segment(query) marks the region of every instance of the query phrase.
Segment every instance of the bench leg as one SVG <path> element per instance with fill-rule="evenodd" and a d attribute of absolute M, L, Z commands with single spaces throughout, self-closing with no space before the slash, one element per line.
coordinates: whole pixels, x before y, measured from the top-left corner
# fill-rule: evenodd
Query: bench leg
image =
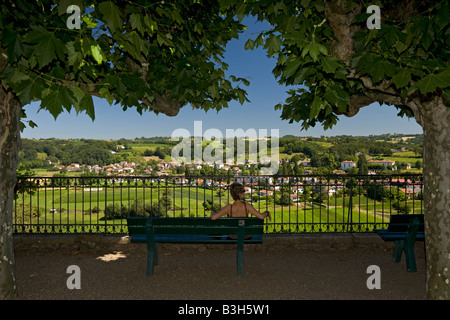
<path fill-rule="evenodd" d="M 157 263 L 158 260 L 157 249 L 156 243 L 154 242 L 149 241 L 148 244 L 148 251 L 147 264 L 147 268 L 146 275 L 148 276 L 152 276 L 154 271 L 154 267 Z"/>
<path fill-rule="evenodd" d="M 416 260 L 415 258 L 414 245 L 407 244 L 405 247 L 405 255 L 407 271 L 413 273 L 413 272 L 417 272 Z"/>
<path fill-rule="evenodd" d="M 414 241 L 412 245 L 408 242 L 403 240 L 396 240 L 395 243 L 394 251 L 393 256 L 393 261 L 397 263 L 401 261 L 401 259 L 403 251 L 405 251 L 405 255 L 406 265 L 407 271 L 413 273 L 413 272 L 417 272 L 416 262 L 414 248 Z"/>
<path fill-rule="evenodd" d="M 401 261 L 401 258 L 404 246 L 404 240 L 396 240 L 393 254 L 393 261 L 397 263 Z"/>
<path fill-rule="evenodd" d="M 238 248 L 237 253 L 237 273 L 238 275 L 242 275 L 243 269 L 243 248 Z"/>

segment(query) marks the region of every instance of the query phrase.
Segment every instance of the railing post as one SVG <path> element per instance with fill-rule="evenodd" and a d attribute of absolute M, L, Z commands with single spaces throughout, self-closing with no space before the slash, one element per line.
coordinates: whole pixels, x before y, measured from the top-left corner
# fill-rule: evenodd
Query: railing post
<path fill-rule="evenodd" d="M 239 220 L 238 223 L 238 230 L 237 251 L 237 273 L 238 275 L 242 275 L 243 269 L 243 260 L 244 240 L 244 232 L 245 220 Z"/>
<path fill-rule="evenodd" d="M 352 232 L 353 230 L 353 181 L 351 178 L 349 181 L 350 190 L 349 201 L 348 207 L 349 206 L 348 210 L 347 221 L 347 232 Z"/>

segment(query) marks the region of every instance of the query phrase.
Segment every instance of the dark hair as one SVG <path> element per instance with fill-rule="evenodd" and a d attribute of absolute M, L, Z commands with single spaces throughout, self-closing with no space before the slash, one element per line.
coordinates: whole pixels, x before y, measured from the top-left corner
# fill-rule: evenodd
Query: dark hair
<path fill-rule="evenodd" d="M 245 192 L 244 186 L 242 184 L 234 182 L 230 186 L 230 193 L 233 199 L 234 200 L 238 200 L 240 199 L 240 195 Z"/>

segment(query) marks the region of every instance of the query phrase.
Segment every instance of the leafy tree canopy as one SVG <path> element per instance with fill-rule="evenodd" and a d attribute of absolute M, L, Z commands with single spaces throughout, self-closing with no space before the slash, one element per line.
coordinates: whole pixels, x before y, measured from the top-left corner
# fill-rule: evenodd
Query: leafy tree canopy
<path fill-rule="evenodd" d="M 69 111 L 73 108 L 78 112 L 85 112 L 94 120 L 95 114 L 92 96 L 104 98 L 111 104 L 118 103 L 125 109 L 135 106 L 139 113 L 148 110 L 173 116 L 177 114 L 181 107 L 189 103 L 194 108 L 221 110 L 230 100 L 247 101 L 246 94 L 239 84 L 248 85 L 247 80 L 225 75 L 228 65 L 221 60 L 227 42 L 236 37 L 245 29 L 235 16 L 237 1 L 160 1 L 140 0 L 136 1 L 72 0 L 38 0 L 34 1 L 9 1 L 1 7 L 0 16 L 1 44 L 0 51 L 0 76 L 3 86 L 16 92 L 23 106 L 33 101 L 41 100 L 41 108 L 49 111 L 55 118 L 65 109 Z M 67 22 L 72 16 L 66 9 L 72 5 L 77 5 L 81 10 L 80 29 L 68 27 Z"/>
<path fill-rule="evenodd" d="M 304 129 L 320 123 L 326 128 L 333 127 L 341 113 L 352 117 L 360 108 L 375 102 L 392 104 L 400 109 L 399 115 L 416 116 L 417 121 L 422 125 L 422 118 L 415 106 L 428 101 L 433 97 L 442 97 L 448 102 L 450 98 L 450 70 L 448 62 L 450 37 L 449 23 L 450 9 L 448 1 L 401 1 L 383 0 L 371 1 L 370 5 L 378 5 L 381 13 L 381 29 L 369 29 L 366 23 L 373 13 L 366 13 L 368 4 L 354 0 L 340 1 L 303 0 L 299 1 L 251 1 L 246 4 L 245 12 L 257 16 L 259 20 L 266 20 L 272 25 L 270 29 L 247 41 L 246 48 L 251 50 L 256 46 L 264 46 L 268 55 L 278 60 L 273 72 L 281 84 L 291 86 L 286 102 L 275 107 L 282 110 L 281 118 L 301 123 Z"/>

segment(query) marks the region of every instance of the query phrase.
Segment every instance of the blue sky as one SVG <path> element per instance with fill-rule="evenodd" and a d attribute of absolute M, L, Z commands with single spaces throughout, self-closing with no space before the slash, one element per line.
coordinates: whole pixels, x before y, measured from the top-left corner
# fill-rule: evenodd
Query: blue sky
<path fill-rule="evenodd" d="M 76 115 L 75 111 L 61 113 L 56 121 L 51 114 L 45 111 L 37 112 L 39 108 L 39 101 L 26 106 L 26 112 L 29 120 L 33 120 L 39 126 L 35 128 L 26 128 L 22 134 L 24 138 L 53 138 L 130 139 L 138 137 L 171 136 L 173 131 L 180 128 L 187 129 L 192 135 L 194 131 L 194 121 L 202 121 L 203 131 L 212 128 L 219 129 L 225 137 L 226 129 L 256 129 L 266 129 L 269 134 L 271 129 L 278 129 L 280 136 L 290 134 L 298 136 L 331 136 L 344 135 L 363 136 L 389 133 L 418 134 L 424 132 L 414 119 L 399 118 L 395 107 L 375 103 L 369 106 L 362 108 L 358 114 L 351 118 L 341 116 L 337 124 L 331 129 L 325 131 L 318 125 L 305 131 L 301 131 L 301 125 L 280 119 L 281 110 L 274 110 L 275 105 L 284 101 L 287 96 L 286 92 L 288 88 L 279 85 L 271 72 L 275 64 L 274 59 L 268 59 L 262 49 L 256 49 L 252 51 L 244 51 L 244 44 L 250 37 L 254 39 L 264 25 L 252 23 L 239 40 L 234 40 L 228 44 L 224 61 L 229 64 L 228 74 L 246 78 L 250 81 L 250 86 L 245 87 L 250 101 L 242 105 L 237 102 L 231 102 L 228 109 L 223 109 L 219 112 L 213 111 L 194 110 L 189 106 L 184 106 L 176 117 L 169 117 L 162 114 L 156 115 L 151 112 L 146 112 L 141 116 L 131 108 L 125 112 L 118 106 L 110 106 L 105 99 L 94 98 L 96 117 L 94 122 L 84 113 Z M 247 19 L 244 23 L 250 23 Z"/>

